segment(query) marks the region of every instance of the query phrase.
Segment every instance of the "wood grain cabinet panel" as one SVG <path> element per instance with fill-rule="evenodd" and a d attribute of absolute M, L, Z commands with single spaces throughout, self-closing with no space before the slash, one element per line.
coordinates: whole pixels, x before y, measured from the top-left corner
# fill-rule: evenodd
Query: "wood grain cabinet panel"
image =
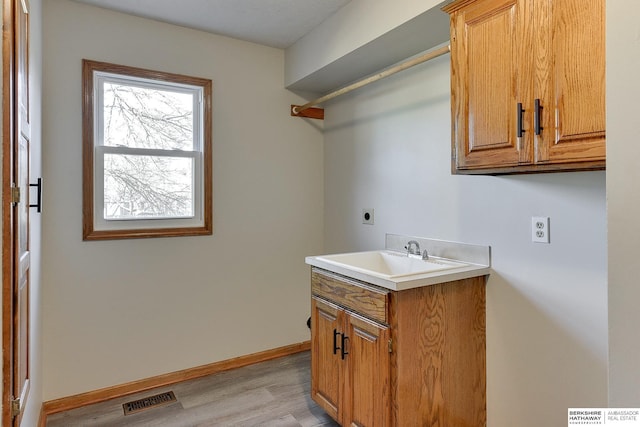
<path fill-rule="evenodd" d="M 486 426 L 485 276 L 400 291 L 391 291 L 313 267 L 312 273 L 312 398 L 343 426 L 375 427 L 380 426 Z M 327 283 L 328 278 L 348 295 L 360 295 L 363 289 L 375 294 L 374 289 L 387 296 L 384 308 L 388 322 L 379 322 L 360 312 L 340 298 L 342 305 L 331 299 L 331 293 L 316 294 L 316 290 L 326 290 L 320 283 Z"/>
<path fill-rule="evenodd" d="M 522 3 L 514 0 L 478 2 L 452 19 L 452 92 L 454 155 L 457 168 L 466 169 L 507 166 L 514 166 L 531 160 L 531 152 L 519 149 L 520 140 L 517 136 L 518 104 L 524 98 L 526 86 L 522 83 L 531 75 L 531 61 L 523 61 L 524 49 L 526 37 L 523 21 L 525 13 Z"/>
<path fill-rule="evenodd" d="M 348 391 L 345 401 L 346 410 L 345 412 L 346 418 L 343 425 L 350 426 L 389 426 L 390 409 L 389 358 L 389 328 L 370 321 L 355 314 L 350 314 L 347 319 L 348 347 L 348 374 L 346 378 L 345 387 Z"/>
<path fill-rule="evenodd" d="M 605 61 L 604 0 L 458 0 L 443 8 L 451 17 L 452 135 L 452 172 L 490 174 L 605 169 Z"/>
<path fill-rule="evenodd" d="M 338 338 L 337 334 L 344 323 L 344 310 L 332 304 L 313 298 L 312 303 L 312 323 L 313 327 L 312 346 L 315 350 L 313 354 L 311 370 L 314 380 L 312 384 L 312 398 L 333 418 L 337 420 L 341 418 L 342 412 L 339 407 L 342 397 L 343 370 L 341 362 L 337 354 Z"/>
<path fill-rule="evenodd" d="M 543 130 L 538 134 L 534 133 L 537 163 L 561 163 L 575 161 L 605 161 L 605 0 L 556 0 L 536 3 L 536 20 L 542 30 L 535 33 L 537 45 L 535 98 L 539 98 L 542 109 L 540 113 Z"/>
<path fill-rule="evenodd" d="M 325 299 L 333 301 L 337 304 L 346 307 L 355 312 L 361 313 L 365 316 L 382 323 L 387 323 L 387 308 L 389 291 L 366 285 L 360 282 L 356 282 L 327 272 L 318 272 L 314 271 L 312 274 L 312 293 Z"/>

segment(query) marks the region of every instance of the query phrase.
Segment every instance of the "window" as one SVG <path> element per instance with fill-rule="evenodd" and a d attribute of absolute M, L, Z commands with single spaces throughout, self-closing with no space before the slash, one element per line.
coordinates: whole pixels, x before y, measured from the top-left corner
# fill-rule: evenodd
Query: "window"
<path fill-rule="evenodd" d="M 83 59 L 83 240 L 212 234 L 211 80 L 146 70 Z"/>

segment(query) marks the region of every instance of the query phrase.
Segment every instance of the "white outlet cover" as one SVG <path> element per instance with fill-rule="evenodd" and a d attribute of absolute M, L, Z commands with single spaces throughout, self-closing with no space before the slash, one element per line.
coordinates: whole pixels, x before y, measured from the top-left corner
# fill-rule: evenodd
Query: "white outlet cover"
<path fill-rule="evenodd" d="M 550 217 L 532 217 L 531 228 L 531 234 L 532 242 L 539 243 L 550 243 L 550 235 L 549 231 Z"/>

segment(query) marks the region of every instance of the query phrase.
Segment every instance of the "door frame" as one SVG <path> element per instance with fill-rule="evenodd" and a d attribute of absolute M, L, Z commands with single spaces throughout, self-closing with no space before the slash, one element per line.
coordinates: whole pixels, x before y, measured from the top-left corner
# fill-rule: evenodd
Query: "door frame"
<path fill-rule="evenodd" d="M 12 326 L 13 300 L 13 271 L 14 267 L 12 258 L 13 248 L 13 218 L 11 206 L 11 187 L 13 167 L 14 127 L 14 37 L 13 4 L 12 0 L 2 0 L 2 22 L 3 26 L 2 37 L 2 154 L 2 230 L 1 234 L 2 242 L 2 425 L 10 425 L 11 421 L 12 390 L 13 380 L 13 330 Z"/>
<path fill-rule="evenodd" d="M 17 310 L 15 306 L 15 284 L 16 276 L 15 253 L 16 249 L 15 239 L 13 194 L 15 150 L 17 145 L 16 135 L 17 125 L 16 89 L 18 84 L 16 65 L 16 0 L 2 0 L 2 110 L 2 154 L 1 173 L 2 177 L 1 206 L 2 284 L 2 403 L 1 426 L 19 426 L 20 414 L 14 417 L 13 404 L 14 398 L 26 398 L 26 396 L 14 396 L 15 368 L 15 352 L 14 317 Z M 23 190 L 22 203 L 28 203 L 28 191 Z M 23 409 L 26 402 L 20 402 Z"/>

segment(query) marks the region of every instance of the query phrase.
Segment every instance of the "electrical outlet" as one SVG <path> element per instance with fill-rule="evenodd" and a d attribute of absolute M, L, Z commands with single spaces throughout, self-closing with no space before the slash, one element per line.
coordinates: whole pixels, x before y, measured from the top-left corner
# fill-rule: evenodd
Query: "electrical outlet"
<path fill-rule="evenodd" d="M 374 224 L 374 209 L 372 208 L 365 208 L 367 209 L 362 209 L 362 222 L 363 224 L 372 225 Z"/>
<path fill-rule="evenodd" d="M 541 243 L 550 243 L 549 227 L 550 221 L 549 217 L 532 217 L 532 242 Z"/>

